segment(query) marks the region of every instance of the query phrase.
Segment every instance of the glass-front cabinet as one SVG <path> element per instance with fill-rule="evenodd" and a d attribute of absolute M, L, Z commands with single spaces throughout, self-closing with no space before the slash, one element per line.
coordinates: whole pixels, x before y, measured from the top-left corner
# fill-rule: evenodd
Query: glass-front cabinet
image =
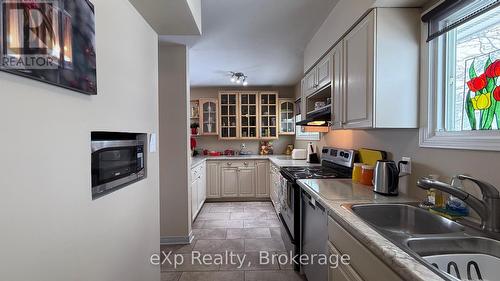
<path fill-rule="evenodd" d="M 220 118 L 221 116 L 219 139 L 239 139 L 238 128 L 238 101 L 239 93 L 226 93 L 222 92 L 219 94 L 220 108 Z"/>
<path fill-rule="evenodd" d="M 279 116 L 280 120 L 279 125 L 279 134 L 282 135 L 294 135 L 295 133 L 295 104 L 293 100 L 291 99 L 279 99 Z"/>
<path fill-rule="evenodd" d="M 218 129 L 218 99 L 201 99 L 199 100 L 201 110 L 200 117 L 200 124 L 201 130 L 200 135 L 218 135 L 219 130 Z"/>
<path fill-rule="evenodd" d="M 257 124 L 258 116 L 257 112 L 258 100 L 258 93 L 242 92 L 240 95 L 239 105 L 240 111 L 240 126 L 239 135 L 241 139 L 258 139 L 258 128 Z"/>
<path fill-rule="evenodd" d="M 278 115 L 278 94 L 275 92 L 262 92 L 259 94 L 260 100 L 260 138 L 265 139 L 278 139 L 278 121 L 277 123 Z"/>

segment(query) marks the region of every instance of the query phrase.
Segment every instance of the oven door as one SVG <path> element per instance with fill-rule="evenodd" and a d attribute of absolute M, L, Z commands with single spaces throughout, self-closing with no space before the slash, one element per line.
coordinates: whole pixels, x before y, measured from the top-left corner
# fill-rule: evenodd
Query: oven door
<path fill-rule="evenodd" d="M 105 191 L 138 179 L 144 175 L 144 142 L 136 140 L 125 140 L 123 141 L 98 141 L 92 142 L 92 189 L 93 193 L 100 193 Z"/>

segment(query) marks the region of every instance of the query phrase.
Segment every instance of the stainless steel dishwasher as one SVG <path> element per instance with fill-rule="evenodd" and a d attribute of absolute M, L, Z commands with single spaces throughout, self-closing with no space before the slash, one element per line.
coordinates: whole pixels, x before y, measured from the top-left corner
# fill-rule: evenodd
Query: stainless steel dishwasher
<path fill-rule="evenodd" d="M 328 265 L 322 265 L 318 264 L 318 255 L 327 255 L 327 249 L 328 232 L 327 225 L 327 212 L 324 206 L 315 200 L 307 192 L 303 191 L 301 193 L 301 206 L 302 214 L 301 218 L 302 244 L 302 254 L 308 255 L 310 257 L 314 254 L 316 257 L 313 263 L 302 264 L 302 269 L 307 278 L 308 281 L 327 281 L 328 277 Z"/>

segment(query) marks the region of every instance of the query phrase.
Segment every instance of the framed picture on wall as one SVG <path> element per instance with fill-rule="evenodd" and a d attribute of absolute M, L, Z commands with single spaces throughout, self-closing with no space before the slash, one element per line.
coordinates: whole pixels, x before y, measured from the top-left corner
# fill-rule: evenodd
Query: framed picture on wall
<path fill-rule="evenodd" d="M 97 94 L 96 58 L 95 37 L 95 17 L 93 4 L 87 0 L 0 0 L 1 5 L 0 14 L 0 51 L 1 59 L 0 70 L 91 95 Z"/>

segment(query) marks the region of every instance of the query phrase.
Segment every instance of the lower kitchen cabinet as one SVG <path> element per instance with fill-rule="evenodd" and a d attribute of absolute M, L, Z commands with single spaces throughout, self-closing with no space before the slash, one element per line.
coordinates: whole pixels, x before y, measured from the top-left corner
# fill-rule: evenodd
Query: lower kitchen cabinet
<path fill-rule="evenodd" d="M 270 166 L 270 182 L 269 180 L 270 185 L 269 188 L 270 198 L 273 204 L 276 211 L 277 212 L 279 212 L 280 207 L 279 198 L 280 178 L 280 174 L 279 167 L 271 163 Z"/>
<path fill-rule="evenodd" d="M 207 178 L 206 182 L 207 198 L 211 199 L 230 198 L 270 198 L 270 177 L 269 160 L 251 160 L 245 161 L 241 160 L 235 161 L 217 161 L 211 160 L 207 162 Z"/>
<path fill-rule="evenodd" d="M 254 167 L 244 167 L 238 168 L 238 197 L 255 197 L 255 191 L 256 187 L 255 183 L 256 171 L 255 165 Z"/>
<path fill-rule="evenodd" d="M 258 197 L 268 198 L 270 195 L 270 190 L 269 186 L 270 182 L 269 161 L 260 161 L 256 162 L 256 176 L 255 174 L 256 182 L 256 192 L 255 196 Z"/>
<path fill-rule="evenodd" d="M 205 162 L 191 169 L 191 215 L 193 221 L 201 209 L 206 199 L 206 167 Z"/>
<path fill-rule="evenodd" d="M 238 197 L 238 167 L 222 167 L 221 170 L 221 197 Z"/>
<path fill-rule="evenodd" d="M 331 217 L 328 217 L 328 248 L 330 253 L 336 255 L 350 255 L 350 265 L 341 265 L 337 268 L 330 268 L 328 275 L 329 281 L 354 281 L 373 280 L 396 281 L 404 280 L 387 265 L 377 257 Z"/>
<path fill-rule="evenodd" d="M 221 189 L 220 170 L 219 172 L 220 167 L 220 163 L 217 161 L 208 161 L 206 165 L 206 186 L 207 198 L 220 198 L 221 196 Z"/>

